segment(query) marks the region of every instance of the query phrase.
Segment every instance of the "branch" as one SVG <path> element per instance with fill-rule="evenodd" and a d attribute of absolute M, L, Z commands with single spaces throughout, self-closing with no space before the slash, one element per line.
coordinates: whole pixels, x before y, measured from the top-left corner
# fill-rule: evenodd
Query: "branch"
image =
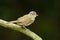
<path fill-rule="evenodd" d="M 26 28 L 27 29 L 23 29 L 21 26 L 11 23 L 10 23 L 1 19 L 0 20 L 0 25 L 6 28 L 10 28 L 10 29 L 19 31 L 19 32 L 23 33 L 28 36 L 32 38 L 34 40 L 42 40 L 42 38 L 37 35 L 33 32 Z"/>

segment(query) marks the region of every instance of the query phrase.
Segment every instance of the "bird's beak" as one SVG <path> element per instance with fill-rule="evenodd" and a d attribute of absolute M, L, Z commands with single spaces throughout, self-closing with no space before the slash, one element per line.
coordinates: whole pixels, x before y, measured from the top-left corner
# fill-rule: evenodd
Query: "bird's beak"
<path fill-rule="evenodd" d="M 37 15 L 38 17 L 38 14 Z"/>

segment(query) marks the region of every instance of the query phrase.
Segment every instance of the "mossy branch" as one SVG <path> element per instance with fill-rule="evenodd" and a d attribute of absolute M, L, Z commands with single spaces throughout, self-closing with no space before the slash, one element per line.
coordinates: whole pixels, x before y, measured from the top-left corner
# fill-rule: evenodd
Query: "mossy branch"
<path fill-rule="evenodd" d="M 1 19 L 0 20 L 0 26 L 2 26 L 6 28 L 9 28 L 13 30 L 16 30 L 30 37 L 34 40 L 42 40 L 42 38 L 38 36 L 38 35 L 26 28 L 27 29 L 23 29 L 21 26 L 11 23 L 10 23 Z"/>

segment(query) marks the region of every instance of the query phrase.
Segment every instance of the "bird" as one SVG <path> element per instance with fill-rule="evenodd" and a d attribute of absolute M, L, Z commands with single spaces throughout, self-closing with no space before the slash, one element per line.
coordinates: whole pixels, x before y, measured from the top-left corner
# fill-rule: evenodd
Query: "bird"
<path fill-rule="evenodd" d="M 11 21 L 9 22 L 11 23 L 15 23 L 21 26 L 21 25 L 24 26 L 28 26 L 32 24 L 33 22 L 34 24 L 35 18 L 39 15 L 34 11 L 30 11 L 29 13 L 23 16 L 18 18 L 17 20 Z"/>

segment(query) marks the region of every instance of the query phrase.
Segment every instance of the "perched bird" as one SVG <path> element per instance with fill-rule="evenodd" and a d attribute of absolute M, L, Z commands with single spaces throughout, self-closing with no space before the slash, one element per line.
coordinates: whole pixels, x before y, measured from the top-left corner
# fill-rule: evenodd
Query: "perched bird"
<path fill-rule="evenodd" d="M 34 11 L 30 11 L 32 12 L 28 12 L 30 13 L 25 15 L 21 17 L 20 16 L 17 20 L 13 21 L 9 21 L 12 23 L 15 23 L 19 25 L 25 26 L 29 26 L 30 25 L 34 22 L 36 17 L 38 16 L 36 12 Z"/>

